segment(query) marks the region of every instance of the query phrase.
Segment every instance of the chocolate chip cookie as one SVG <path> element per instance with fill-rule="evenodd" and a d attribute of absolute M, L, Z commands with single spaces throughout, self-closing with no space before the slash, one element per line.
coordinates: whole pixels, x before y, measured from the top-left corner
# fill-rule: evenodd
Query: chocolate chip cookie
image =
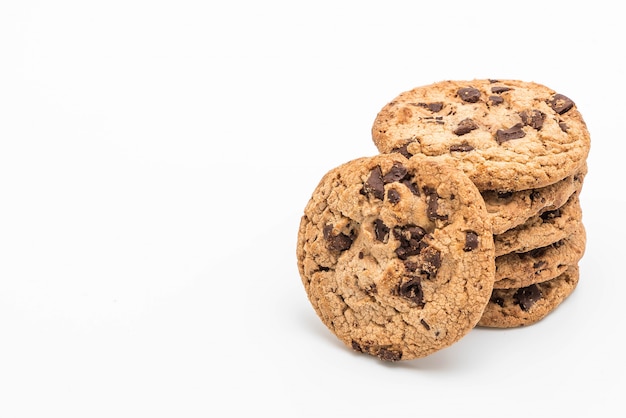
<path fill-rule="evenodd" d="M 585 162 L 578 172 L 554 184 L 541 188 L 511 192 L 490 190 L 481 192 L 486 204 L 488 214 L 494 234 L 500 234 L 525 222 L 530 218 L 538 215 L 545 211 L 553 210 L 563 205 L 571 195 L 581 191 L 587 170 L 587 164 Z"/>
<path fill-rule="evenodd" d="M 352 349 L 384 360 L 395 361 L 423 357 L 452 344 L 468 333 L 477 323 L 491 295 L 495 269 L 493 237 L 487 218 L 485 204 L 477 188 L 462 171 L 438 162 L 420 158 L 408 159 L 397 153 L 355 159 L 332 169 L 323 176 L 306 206 L 299 227 L 297 243 L 297 265 L 308 299 L 322 322 L 344 343 Z"/>
<path fill-rule="evenodd" d="M 571 265 L 577 264 L 584 254 L 586 245 L 586 233 L 583 223 L 578 223 L 572 235 L 549 245 L 523 253 L 511 253 L 499 256 L 495 258 L 496 270 L 494 288 L 499 289 L 523 287 L 552 279 L 565 271 Z"/>
<path fill-rule="evenodd" d="M 532 325 L 544 318 L 558 307 L 575 289 L 579 280 L 579 269 L 577 265 L 568 267 L 561 275 L 548 281 L 519 288 L 505 289 L 494 289 L 489 302 L 478 324 L 482 327 L 508 328 Z"/>
<path fill-rule="evenodd" d="M 540 84 L 515 80 L 476 80 L 467 81 L 443 81 L 404 92 L 385 105 L 376 116 L 372 129 L 372 139 L 381 153 L 398 152 L 407 156 L 420 155 L 447 162 L 463 170 L 480 190 L 516 191 L 544 187 L 555 183 L 576 172 L 586 159 L 590 148 L 590 137 L 585 123 L 574 102 L 568 97 Z"/>
<path fill-rule="evenodd" d="M 494 235 L 495 255 L 498 256 L 514 252 L 523 253 L 537 248 L 544 247 L 560 240 L 566 238 L 572 234 L 582 220 L 582 209 L 580 205 L 578 194 L 574 193 L 566 203 L 562 206 L 553 210 L 548 210 L 539 215 L 532 217 L 522 224 L 501 234 Z"/>

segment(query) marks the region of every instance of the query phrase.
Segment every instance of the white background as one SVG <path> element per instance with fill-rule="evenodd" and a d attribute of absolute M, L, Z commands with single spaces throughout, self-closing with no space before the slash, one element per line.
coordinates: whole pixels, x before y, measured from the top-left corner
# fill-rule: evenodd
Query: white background
<path fill-rule="evenodd" d="M 336 417 L 413 416 L 444 417 L 613 416 L 623 409 L 624 378 L 625 214 L 624 180 L 625 146 L 624 28 L 619 2 L 525 1 L 351 2 L 135 0 L 81 1 L 0 1 L 0 417 L 226 417 L 235 416 Z M 588 237 L 579 286 L 560 308 L 535 326 L 511 330 L 475 329 L 459 342 L 424 359 L 390 364 L 347 350 L 318 320 L 307 299 L 296 268 L 295 245 L 300 214 L 324 172 L 353 158 L 377 153 L 370 138 L 371 123 L 382 106 L 402 91 L 441 79 L 512 78 L 543 83 L 575 100 L 592 134 L 589 173 L 581 196 Z"/>

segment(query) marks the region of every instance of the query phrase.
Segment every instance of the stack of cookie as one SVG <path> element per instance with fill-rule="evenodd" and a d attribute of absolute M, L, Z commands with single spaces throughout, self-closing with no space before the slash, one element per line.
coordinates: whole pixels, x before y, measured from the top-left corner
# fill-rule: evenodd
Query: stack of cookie
<path fill-rule="evenodd" d="M 380 152 L 399 152 L 408 157 L 418 155 L 444 161 L 461 169 L 473 180 L 485 201 L 494 236 L 496 270 L 493 294 L 478 325 L 488 327 L 515 327 L 535 323 L 552 311 L 575 289 L 579 278 L 578 263 L 584 253 L 586 242 L 579 196 L 587 170 L 586 161 L 590 146 L 590 137 L 583 119 L 572 100 L 542 85 L 514 80 L 475 80 L 471 81 L 445 81 L 403 92 L 378 113 L 372 128 L 373 140 Z"/>
<path fill-rule="evenodd" d="M 304 210 L 298 233 L 297 252 L 298 269 L 308 297 L 319 318 L 345 344 L 355 350 L 392 361 L 424 357 L 459 340 L 476 326 L 505 328 L 533 324 L 552 312 L 574 289 L 578 282 L 578 262 L 583 257 L 586 241 L 579 196 L 587 168 L 590 137 L 582 118 L 572 100 L 542 85 L 514 80 L 474 80 L 470 81 L 445 81 L 404 92 L 383 107 L 375 119 L 371 133 L 380 155 L 355 159 L 329 171 L 320 181 Z"/>

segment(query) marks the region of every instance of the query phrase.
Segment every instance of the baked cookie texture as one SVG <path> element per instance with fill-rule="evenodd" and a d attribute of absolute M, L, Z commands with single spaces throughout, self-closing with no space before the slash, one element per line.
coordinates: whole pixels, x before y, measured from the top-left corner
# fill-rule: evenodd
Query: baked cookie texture
<path fill-rule="evenodd" d="M 530 218 L 541 214 L 546 211 L 553 210 L 562 206 L 575 193 L 580 193 L 588 170 L 586 162 L 576 173 L 546 187 L 513 192 L 490 190 L 481 192 L 486 204 L 488 215 L 494 234 L 501 234 L 524 223 Z"/>
<path fill-rule="evenodd" d="M 553 312 L 577 287 L 580 275 L 578 264 L 585 252 L 587 242 L 580 196 L 588 169 L 586 160 L 590 150 L 590 135 L 575 102 L 566 96 L 541 84 L 516 80 L 477 79 L 462 81 L 446 80 L 400 93 L 377 113 L 371 128 L 372 139 L 381 154 L 353 159 L 325 173 L 309 199 L 299 225 L 296 254 L 299 274 L 311 306 L 328 329 L 350 349 L 390 362 L 425 357 L 456 342 L 475 327 L 508 328 L 532 325 Z"/>
<path fill-rule="evenodd" d="M 482 327 L 503 328 L 511 328 L 531 325 L 536 323 L 555 310 L 577 287 L 579 280 L 579 268 L 576 264 L 568 267 L 561 275 L 548 281 L 519 288 L 505 289 L 494 289 L 492 296 L 478 325 Z"/>
<path fill-rule="evenodd" d="M 297 244 L 297 260 L 299 272 L 309 301 L 324 324 L 350 348 L 389 361 L 405 360 L 423 357 L 452 344 L 460 339 L 476 326 L 491 296 L 494 281 L 495 263 L 493 239 L 484 201 L 475 185 L 459 170 L 450 165 L 423 158 L 408 159 L 397 153 L 355 159 L 333 169 L 325 174 L 312 194 L 300 222 Z"/>
<path fill-rule="evenodd" d="M 443 81 L 403 92 L 383 107 L 376 116 L 371 130 L 374 143 L 381 153 L 399 152 L 407 156 L 420 155 L 443 161 L 464 171 L 481 191 L 494 190 L 502 192 L 515 191 L 546 187 L 575 173 L 587 158 L 590 147 L 590 136 L 584 120 L 575 103 L 566 96 L 538 83 L 510 80 L 475 79 L 466 81 Z"/>
<path fill-rule="evenodd" d="M 557 276 L 566 270 L 568 266 L 577 264 L 583 257 L 586 247 L 586 231 L 583 223 L 578 223 L 571 236 L 546 246 L 534 249 L 524 253 L 510 253 L 496 257 L 495 262 L 496 268 L 494 288 L 501 289 L 527 286 L 549 280 Z"/>
<path fill-rule="evenodd" d="M 501 234 L 494 235 L 495 253 L 496 257 L 502 255 L 509 253 L 521 253 L 549 245 L 566 238 L 573 234 L 582 221 L 582 210 L 578 196 L 575 192 L 566 203 L 562 206 L 553 210 L 546 211 L 541 214 L 530 218 L 524 223 Z"/>

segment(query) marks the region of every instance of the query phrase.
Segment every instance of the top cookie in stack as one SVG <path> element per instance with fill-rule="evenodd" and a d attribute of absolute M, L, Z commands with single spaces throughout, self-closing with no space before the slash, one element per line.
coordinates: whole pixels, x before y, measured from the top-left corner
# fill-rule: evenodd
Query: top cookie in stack
<path fill-rule="evenodd" d="M 515 80 L 443 81 L 404 92 L 383 107 L 376 117 L 372 129 L 373 141 L 381 153 L 400 152 L 408 156 L 419 154 L 446 161 L 463 170 L 481 191 L 497 191 L 502 193 L 546 187 L 575 174 L 586 160 L 590 146 L 590 137 L 584 121 L 572 100 L 540 84 Z"/>

